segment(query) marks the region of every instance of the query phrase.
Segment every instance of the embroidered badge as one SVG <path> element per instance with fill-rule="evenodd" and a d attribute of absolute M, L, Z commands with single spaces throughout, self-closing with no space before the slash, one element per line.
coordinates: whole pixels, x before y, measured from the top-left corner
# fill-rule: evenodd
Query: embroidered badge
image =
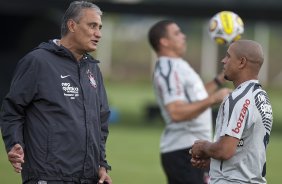
<path fill-rule="evenodd" d="M 91 86 L 95 88 L 97 87 L 97 84 L 95 80 L 94 76 L 90 70 L 88 68 L 87 73 Z"/>

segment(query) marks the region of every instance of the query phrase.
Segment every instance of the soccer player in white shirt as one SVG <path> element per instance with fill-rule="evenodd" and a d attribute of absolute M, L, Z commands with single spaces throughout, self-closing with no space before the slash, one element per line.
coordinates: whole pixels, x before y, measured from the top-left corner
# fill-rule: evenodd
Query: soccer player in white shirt
<path fill-rule="evenodd" d="M 201 140 L 195 142 L 191 151 L 193 157 L 191 161 L 193 166 L 200 167 L 204 167 L 209 165 L 209 160 L 211 160 L 210 167 L 211 184 L 230 184 L 239 183 L 248 184 L 252 183 L 259 184 L 266 184 L 266 150 L 269 139 L 272 126 L 272 110 L 270 102 L 266 92 L 261 87 L 258 81 L 258 74 L 263 62 L 263 53 L 261 45 L 255 41 L 247 40 L 240 40 L 231 44 L 224 59 L 221 61 L 224 65 L 224 71 L 225 79 L 232 81 L 236 89 L 222 102 L 217 117 L 216 126 L 215 143 Z"/>
<path fill-rule="evenodd" d="M 183 57 L 186 51 L 186 37 L 179 27 L 175 22 L 169 20 L 165 20 L 157 23 L 149 30 L 149 40 L 152 47 L 158 56 L 158 60 L 155 67 L 153 82 L 159 106 L 166 124 L 165 130 L 162 135 L 160 144 L 162 165 L 166 175 L 169 184 L 204 184 L 204 170 L 193 168 L 190 162 L 190 158 L 187 158 L 188 149 L 191 147 L 195 140 L 202 139 L 207 140 L 211 140 L 212 136 L 212 121 L 210 108 L 213 104 L 220 103 L 223 99 L 230 91 L 225 88 L 217 91 L 220 83 L 224 82 L 223 74 L 218 75 L 216 79 L 204 85 L 200 77 Z"/>

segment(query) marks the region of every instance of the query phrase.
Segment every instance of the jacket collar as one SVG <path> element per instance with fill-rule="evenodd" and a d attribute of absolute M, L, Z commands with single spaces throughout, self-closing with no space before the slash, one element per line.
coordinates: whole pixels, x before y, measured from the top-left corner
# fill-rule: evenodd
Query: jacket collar
<path fill-rule="evenodd" d="M 57 55 L 63 57 L 67 57 L 73 60 L 77 60 L 76 59 L 71 52 L 71 51 L 63 46 L 59 46 L 56 44 L 55 44 L 53 40 L 49 40 L 49 42 L 44 42 L 42 43 L 37 47 L 33 50 L 40 49 L 44 49 Z M 83 56 L 82 61 L 85 61 L 95 63 L 99 63 L 99 61 L 93 58 L 90 54 L 86 53 Z"/>

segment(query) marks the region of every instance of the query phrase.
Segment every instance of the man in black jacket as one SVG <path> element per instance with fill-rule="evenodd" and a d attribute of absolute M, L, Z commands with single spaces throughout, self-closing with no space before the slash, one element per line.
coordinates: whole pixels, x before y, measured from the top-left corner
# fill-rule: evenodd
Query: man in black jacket
<path fill-rule="evenodd" d="M 18 64 L 12 81 L 10 90 L 3 102 L 1 114 L 2 124 L 2 134 L 8 154 L 8 158 L 16 172 L 22 173 L 22 179 L 25 184 L 38 183 L 58 184 L 65 183 L 86 183 L 90 184 L 105 183 L 112 184 L 111 179 L 107 173 L 110 168 L 106 161 L 105 146 L 108 133 L 108 118 L 110 114 L 105 90 L 101 73 L 96 60 L 86 53 L 96 50 L 101 34 L 102 23 L 101 18 L 102 12 L 97 6 L 89 2 L 73 1 L 66 12 L 62 23 L 60 40 L 52 40 L 47 43 L 42 43 L 35 49 L 22 58 Z"/>

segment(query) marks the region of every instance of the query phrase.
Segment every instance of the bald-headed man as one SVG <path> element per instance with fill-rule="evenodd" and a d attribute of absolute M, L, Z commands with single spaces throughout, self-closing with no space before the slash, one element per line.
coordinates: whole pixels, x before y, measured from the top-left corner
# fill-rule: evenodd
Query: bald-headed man
<path fill-rule="evenodd" d="M 261 87 L 258 80 L 258 74 L 263 62 L 263 53 L 261 45 L 255 41 L 247 40 L 240 40 L 231 44 L 227 51 L 226 55 L 222 61 L 224 65 L 224 71 L 225 79 L 232 81 L 236 89 L 221 103 L 216 122 L 216 131 L 214 143 L 202 140 L 196 141 L 192 147 L 192 165 L 196 167 L 210 167 L 211 184 L 251 183 L 262 184 L 266 183 L 266 148 L 268 143 L 273 121 L 272 110 L 270 102 L 266 92 Z"/>

